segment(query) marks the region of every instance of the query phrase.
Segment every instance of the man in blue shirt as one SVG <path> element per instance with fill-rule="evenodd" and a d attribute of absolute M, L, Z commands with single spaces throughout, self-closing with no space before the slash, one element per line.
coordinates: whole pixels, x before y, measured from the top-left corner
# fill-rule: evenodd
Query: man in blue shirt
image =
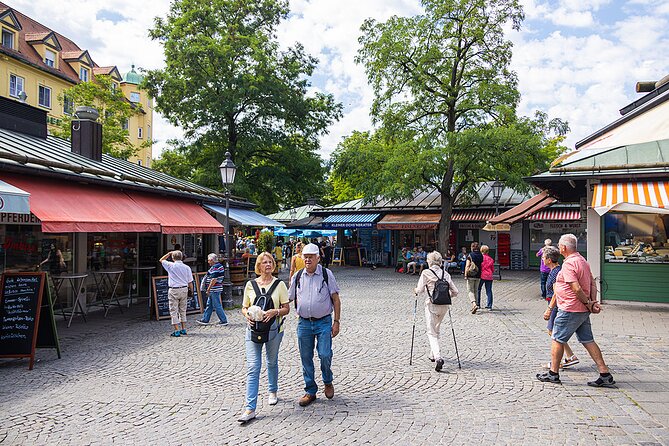
<path fill-rule="evenodd" d="M 226 315 L 222 306 L 221 295 L 223 289 L 223 285 L 225 269 L 223 265 L 218 260 L 218 256 L 214 253 L 208 254 L 208 264 L 211 266 L 206 275 L 202 279 L 200 288 L 202 293 L 207 296 L 206 306 L 202 318 L 196 321 L 200 325 L 208 325 L 213 311 L 215 310 L 219 320 L 218 324 L 224 326 L 228 324 Z"/>
<path fill-rule="evenodd" d="M 305 246 L 302 252 L 305 268 L 294 274 L 289 291 L 290 300 L 296 300 L 296 307 L 299 318 L 297 330 L 298 343 L 302 365 L 306 393 L 298 402 L 301 407 L 307 406 L 315 400 L 318 387 L 315 380 L 315 373 L 313 357 L 315 347 L 320 360 L 325 396 L 329 399 L 334 397 L 333 374 L 331 369 L 332 357 L 332 339 L 339 333 L 340 325 L 340 307 L 339 288 L 332 272 L 319 265 L 320 249 L 314 244 L 310 243 Z M 331 318 L 334 310 L 334 320 Z M 326 281 L 324 274 L 328 275 Z"/>

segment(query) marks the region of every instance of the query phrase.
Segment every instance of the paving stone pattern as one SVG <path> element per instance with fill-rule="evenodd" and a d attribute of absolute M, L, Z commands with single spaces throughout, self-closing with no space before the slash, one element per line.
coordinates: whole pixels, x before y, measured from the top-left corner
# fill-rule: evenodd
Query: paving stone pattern
<path fill-rule="evenodd" d="M 560 444 L 669 444 L 669 308 L 632 305 L 606 305 L 603 313 L 592 317 L 595 335 L 618 383 L 617 389 L 593 389 L 585 383 L 597 376 L 594 365 L 581 345 L 573 345 L 582 363 L 561 374 L 563 385 L 540 383 L 533 377 L 549 359 L 549 341 L 542 316 L 546 304 L 539 298 L 539 272 L 504 272 L 504 280 L 494 283 L 495 309 L 471 315 L 462 277 L 455 278 L 462 295 L 455 300 L 452 313 L 462 366 L 458 370 L 448 318 L 442 328 L 442 348 L 447 359 L 443 373 L 436 373 L 428 359 L 422 302 L 418 306 L 413 366 L 409 366 L 414 298 L 412 293 L 417 277 L 394 273 L 391 269 L 333 268 L 342 289 L 343 308 L 341 333 L 334 341 L 335 398 L 328 401 L 320 391 L 316 402 L 304 409 L 296 401 L 304 392 L 295 334 L 296 318 L 291 313 L 280 353 L 280 401 L 275 407 L 267 404 L 266 370 L 262 371 L 257 420 L 241 427 L 236 421 L 245 400 L 244 322 L 238 310 L 228 311 L 230 325 L 200 327 L 190 318 L 188 337 L 170 338 L 169 321 L 147 321 L 145 306 L 138 304 L 122 315 L 114 308 L 105 320 L 99 313 L 91 313 L 88 324 L 76 318 L 69 330 L 59 317 L 58 327 L 64 354 L 60 361 L 52 350 L 38 350 L 35 369 L 28 372 L 26 360 L 0 360 L 0 443 L 9 445 L 100 444 L 256 444 L 267 445 L 356 444 L 385 445 L 462 444 L 492 445 L 503 444 L 555 445 Z"/>

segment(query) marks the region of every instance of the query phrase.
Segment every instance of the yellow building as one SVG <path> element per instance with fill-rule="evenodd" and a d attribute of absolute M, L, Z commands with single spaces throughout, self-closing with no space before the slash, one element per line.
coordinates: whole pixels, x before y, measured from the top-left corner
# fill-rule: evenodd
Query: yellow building
<path fill-rule="evenodd" d="M 0 1 L 0 96 L 24 102 L 47 111 L 49 126 L 57 125 L 64 114 L 70 114 L 74 111 L 72 104 L 67 101 L 62 105 L 58 100 L 59 95 L 72 86 L 80 82 L 93 81 L 97 75 L 110 75 L 115 87 L 121 89 L 128 101 L 141 108 L 141 113 L 131 118 L 127 124 L 131 142 L 138 147 L 149 141 L 146 147 L 141 147 L 136 157 L 131 157 L 130 161 L 149 167 L 152 159 L 152 146 L 151 148 L 153 107 L 152 99 L 146 93 L 138 88 L 142 78 L 134 69 L 122 76 L 115 66 L 101 67 L 95 63 L 87 50 L 82 50 L 73 41 L 50 29 L 5 4 Z"/>

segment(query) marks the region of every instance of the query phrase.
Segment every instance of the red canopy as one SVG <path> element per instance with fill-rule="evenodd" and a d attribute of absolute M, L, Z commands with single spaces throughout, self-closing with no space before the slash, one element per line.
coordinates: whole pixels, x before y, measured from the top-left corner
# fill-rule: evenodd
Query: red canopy
<path fill-rule="evenodd" d="M 509 210 L 487 221 L 493 225 L 501 223 L 512 224 L 518 221 L 526 218 L 535 213 L 556 202 L 557 200 L 549 195 L 546 191 L 542 191 L 541 193 L 531 198 Z"/>
<path fill-rule="evenodd" d="M 149 212 L 159 221 L 162 228 L 162 232 L 166 234 L 202 234 L 207 233 L 220 234 L 224 233 L 224 229 L 222 225 L 202 208 L 192 201 L 164 196 L 147 194 L 136 192 L 128 192 L 128 194 L 136 203 Z"/>
<path fill-rule="evenodd" d="M 74 182 L 31 176 L 8 174 L 1 174 L 2 180 L 30 193 L 30 211 L 42 221 L 42 231 L 46 233 L 81 232 L 160 232 L 160 223 L 156 218 L 118 189 L 108 188 Z"/>

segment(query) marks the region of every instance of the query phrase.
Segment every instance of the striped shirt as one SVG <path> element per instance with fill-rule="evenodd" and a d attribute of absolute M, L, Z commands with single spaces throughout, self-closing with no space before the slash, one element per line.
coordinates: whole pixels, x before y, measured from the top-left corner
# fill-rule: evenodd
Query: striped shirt
<path fill-rule="evenodd" d="M 203 277 L 200 288 L 202 292 L 206 292 L 212 280 L 216 279 L 209 292 L 222 292 L 223 288 L 223 285 L 225 269 L 223 265 L 219 262 L 218 262 L 209 268 L 207 275 Z"/>

